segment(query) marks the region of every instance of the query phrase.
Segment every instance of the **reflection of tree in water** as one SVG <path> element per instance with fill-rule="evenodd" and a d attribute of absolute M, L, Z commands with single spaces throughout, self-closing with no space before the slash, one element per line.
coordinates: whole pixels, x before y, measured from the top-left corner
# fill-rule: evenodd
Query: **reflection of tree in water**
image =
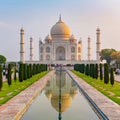
<path fill-rule="evenodd" d="M 47 82 L 46 86 L 49 87 L 50 85 L 50 81 L 47 81 Z"/>
<path fill-rule="evenodd" d="M 59 107 L 60 103 L 59 105 L 59 101 L 61 101 L 61 112 L 63 112 L 68 108 L 70 107 L 72 100 L 76 94 L 77 92 L 77 87 L 76 85 L 65 72 L 61 72 L 61 76 L 60 77 L 60 72 L 57 72 L 55 77 L 54 75 L 53 78 L 53 79 L 49 81 L 48 82 L 45 88 L 45 95 L 50 99 L 51 103 L 51 104 L 56 111 L 60 112 L 59 109 L 60 111 Z M 60 85 L 61 87 L 61 89 L 60 89 Z M 61 90 L 61 92 L 59 92 L 60 90 Z M 59 84 L 61 83 L 61 85 Z M 61 79 L 61 82 L 60 81 Z M 61 93 L 61 96 L 60 94 Z"/>

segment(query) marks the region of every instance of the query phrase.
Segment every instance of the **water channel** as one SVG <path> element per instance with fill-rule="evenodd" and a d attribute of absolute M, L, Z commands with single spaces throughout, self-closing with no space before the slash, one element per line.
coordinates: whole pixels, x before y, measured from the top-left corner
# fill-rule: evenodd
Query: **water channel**
<path fill-rule="evenodd" d="M 98 115 L 94 111 L 87 99 L 86 99 L 77 85 L 66 72 L 61 72 L 59 71 L 55 73 L 48 81 L 46 85 L 39 95 L 36 98 L 29 108 L 25 113 L 21 119 L 22 120 L 99 120 L 99 119 Z"/>

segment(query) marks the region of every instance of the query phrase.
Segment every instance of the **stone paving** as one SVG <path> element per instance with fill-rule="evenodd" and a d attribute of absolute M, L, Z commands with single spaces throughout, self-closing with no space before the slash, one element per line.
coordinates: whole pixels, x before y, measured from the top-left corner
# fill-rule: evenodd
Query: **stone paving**
<path fill-rule="evenodd" d="M 5 104 L 1 106 L 0 107 L 0 120 L 19 120 L 22 116 L 24 113 L 28 108 L 34 99 L 40 92 L 46 84 L 48 79 L 54 74 L 54 71 L 52 71 L 47 74 L 47 75 L 43 77 L 38 81 L 36 82 L 28 88 L 10 100 Z M 84 90 L 89 96 L 97 105 L 106 115 L 109 119 L 110 120 L 120 120 L 120 106 L 109 99 L 98 91 L 78 77 L 70 71 L 68 71 L 71 75 Z M 117 80 L 120 80 L 118 77 L 120 78 L 120 76 L 117 76 Z"/>
<path fill-rule="evenodd" d="M 39 81 L 36 82 L 29 87 L 13 98 L 6 103 L 1 106 L 0 107 L 0 120 L 19 120 L 24 113 L 28 108 L 34 99 L 40 92 L 46 84 L 48 79 L 51 78 L 51 77 L 54 73 L 54 71 L 52 71 L 50 72 L 39 80 Z"/>
<path fill-rule="evenodd" d="M 115 77 L 115 81 L 116 81 L 120 82 L 120 75 L 114 75 Z"/>
<path fill-rule="evenodd" d="M 80 83 L 80 85 L 89 96 L 97 105 L 109 119 L 110 120 L 120 120 L 120 106 L 105 96 L 98 91 L 94 88 L 85 82 L 80 78 L 74 74 L 70 71 L 68 71 L 72 77 L 76 80 L 79 85 Z"/>

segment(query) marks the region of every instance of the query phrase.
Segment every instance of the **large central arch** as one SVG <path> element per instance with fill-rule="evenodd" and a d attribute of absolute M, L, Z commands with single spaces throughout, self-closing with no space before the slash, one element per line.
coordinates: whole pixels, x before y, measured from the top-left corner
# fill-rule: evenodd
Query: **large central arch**
<path fill-rule="evenodd" d="M 56 48 L 56 60 L 65 60 L 65 48 L 61 46 L 60 46 Z"/>

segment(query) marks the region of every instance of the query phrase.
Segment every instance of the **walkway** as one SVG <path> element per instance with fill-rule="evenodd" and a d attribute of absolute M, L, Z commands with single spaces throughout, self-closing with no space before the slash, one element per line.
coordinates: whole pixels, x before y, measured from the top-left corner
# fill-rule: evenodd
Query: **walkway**
<path fill-rule="evenodd" d="M 115 81 L 116 81 L 120 82 L 120 75 L 115 75 Z"/>
<path fill-rule="evenodd" d="M 89 96 L 97 105 L 105 114 L 109 119 L 110 120 L 120 120 L 120 107 L 119 105 L 115 103 L 111 100 L 102 94 L 94 88 L 85 82 L 80 78 L 74 74 L 70 71 L 68 71 L 71 75 L 84 90 Z"/>

